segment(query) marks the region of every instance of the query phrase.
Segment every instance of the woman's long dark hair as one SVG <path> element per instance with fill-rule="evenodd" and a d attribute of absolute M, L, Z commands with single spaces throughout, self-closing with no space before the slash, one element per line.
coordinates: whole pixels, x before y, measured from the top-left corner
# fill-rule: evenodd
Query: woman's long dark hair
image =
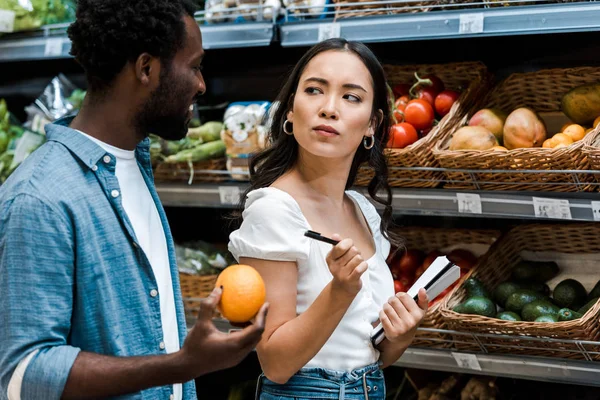
<path fill-rule="evenodd" d="M 372 120 L 377 121 L 373 149 L 366 150 L 361 142 L 355 155 L 346 184 L 346 190 L 353 186 L 360 166 L 366 161 L 373 169 L 375 174 L 368 186 L 368 192 L 373 199 L 384 206 L 384 210 L 381 223 L 381 232 L 396 248 L 402 245 L 402 239 L 387 228 L 393 223 L 392 206 L 392 196 L 388 181 L 388 169 L 383 150 L 388 138 L 390 115 L 388 103 L 388 92 L 383 68 L 371 50 L 363 44 L 335 38 L 324 41 L 312 47 L 297 63 L 275 102 L 277 108 L 272 111 L 272 120 L 267 137 L 267 148 L 253 157 L 250 163 L 250 186 L 241 199 L 240 210 L 243 210 L 247 194 L 253 190 L 270 186 L 279 178 L 295 166 L 298 158 L 298 144 L 294 136 L 285 134 L 283 128 L 287 113 L 292 109 L 294 96 L 297 90 L 300 78 L 308 63 L 320 53 L 328 51 L 348 51 L 359 57 L 370 72 L 374 89 Z"/>

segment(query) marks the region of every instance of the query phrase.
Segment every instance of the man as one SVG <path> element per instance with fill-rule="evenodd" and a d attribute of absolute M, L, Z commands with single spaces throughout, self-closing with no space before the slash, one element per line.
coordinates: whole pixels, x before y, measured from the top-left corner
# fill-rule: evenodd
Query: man
<path fill-rule="evenodd" d="M 256 345 L 263 331 L 267 305 L 261 309 L 254 324 L 235 334 L 220 333 L 211 322 L 212 313 L 221 296 L 218 289 L 203 303 L 197 323 L 187 336 L 172 237 L 153 183 L 149 152 L 148 131 L 173 140 L 185 137 L 192 103 L 206 90 L 200 67 L 203 57 L 201 32 L 193 18 L 194 6 L 185 0 L 78 0 L 77 21 L 69 28 L 73 55 L 85 70 L 89 85 L 89 93 L 78 116 L 47 126 L 47 142 L 24 162 L 0 190 L 0 400 L 40 400 L 118 397 L 124 399 L 195 399 L 194 377 L 238 364 Z"/>

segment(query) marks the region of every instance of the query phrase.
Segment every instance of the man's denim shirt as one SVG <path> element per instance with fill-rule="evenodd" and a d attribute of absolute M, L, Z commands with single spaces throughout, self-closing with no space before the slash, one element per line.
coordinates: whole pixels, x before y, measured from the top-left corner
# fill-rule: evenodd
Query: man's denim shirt
<path fill-rule="evenodd" d="M 123 357 L 165 354 L 161 347 L 162 329 L 158 296 L 149 295 L 157 286 L 149 261 L 137 242 L 132 226 L 122 207 L 118 182 L 115 174 L 116 158 L 68 126 L 71 120 L 66 119 L 47 126 L 47 142 L 31 155 L 0 188 L 0 399 L 6 399 L 8 384 L 18 363 L 31 352 L 39 350 L 26 369 L 21 392 L 22 400 L 49 400 L 60 399 L 71 368 L 80 351 Z M 172 236 L 153 182 L 148 139 L 136 148 L 137 160 L 159 213 L 167 240 L 181 346 L 187 333 Z M 120 397 L 120 399 L 170 399 L 173 386 L 163 386 Z M 194 382 L 187 382 L 183 388 L 183 400 L 196 399 Z"/>

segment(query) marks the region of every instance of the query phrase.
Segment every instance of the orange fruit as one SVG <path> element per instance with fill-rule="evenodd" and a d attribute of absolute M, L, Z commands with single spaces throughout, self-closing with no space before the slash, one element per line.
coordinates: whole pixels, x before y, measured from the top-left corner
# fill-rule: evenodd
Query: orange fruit
<path fill-rule="evenodd" d="M 542 147 L 545 148 L 553 148 L 557 145 L 556 141 L 552 138 L 549 139 L 545 140 Z"/>
<path fill-rule="evenodd" d="M 570 121 L 566 123 L 562 126 L 562 127 L 560 131 L 560 133 L 564 132 L 566 128 L 573 124 L 574 123 Z"/>
<path fill-rule="evenodd" d="M 572 124 L 567 127 L 563 132 L 565 134 L 571 137 L 573 141 L 577 141 L 582 139 L 585 135 L 585 129 L 581 126 L 577 124 Z"/>
<path fill-rule="evenodd" d="M 224 269 L 218 276 L 215 287 L 222 287 L 222 295 L 218 307 L 223 317 L 232 322 L 241 323 L 251 320 L 258 312 L 265 301 L 266 295 L 266 291 L 263 279 L 260 275 L 253 267 L 246 265 L 233 265 Z"/>
<path fill-rule="evenodd" d="M 600 125 L 600 116 L 596 118 L 593 123 L 593 128 L 596 128 L 599 123 Z"/>
<path fill-rule="evenodd" d="M 555 147 L 560 144 L 563 144 L 567 146 L 573 143 L 574 142 L 571 136 L 570 136 L 565 133 L 559 133 L 555 135 L 552 138 L 555 143 Z"/>
<path fill-rule="evenodd" d="M 505 147 L 501 146 L 495 146 L 491 148 L 491 150 L 496 151 L 507 151 L 509 150 Z"/>

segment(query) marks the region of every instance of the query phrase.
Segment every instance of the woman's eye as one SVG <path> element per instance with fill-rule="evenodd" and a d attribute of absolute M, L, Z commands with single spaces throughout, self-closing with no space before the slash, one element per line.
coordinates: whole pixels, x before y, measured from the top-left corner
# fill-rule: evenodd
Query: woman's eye
<path fill-rule="evenodd" d="M 358 103 L 362 100 L 357 96 L 350 94 L 348 94 L 343 97 L 352 102 Z"/>
<path fill-rule="evenodd" d="M 309 87 L 305 89 L 305 92 L 309 94 L 317 94 L 322 93 L 320 89 L 313 87 Z"/>
<path fill-rule="evenodd" d="M 204 67 L 203 65 L 198 65 L 200 66 L 195 66 L 193 69 L 196 71 L 202 71 Z"/>

